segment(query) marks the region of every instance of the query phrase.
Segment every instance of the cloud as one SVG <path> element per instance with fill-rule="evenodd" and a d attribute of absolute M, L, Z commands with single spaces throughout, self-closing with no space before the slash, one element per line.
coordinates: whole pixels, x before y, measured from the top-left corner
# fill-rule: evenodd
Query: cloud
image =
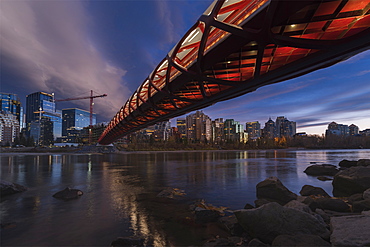
<path fill-rule="evenodd" d="M 356 76 L 362 76 L 366 74 L 370 73 L 370 70 L 363 70 L 365 71 L 361 71 L 356 74 Z"/>
<path fill-rule="evenodd" d="M 127 71 L 107 61 L 102 54 L 95 49 L 94 44 L 89 38 L 88 25 L 91 17 L 87 13 L 82 2 L 78 1 L 2 1 L 0 11 L 1 19 L 0 24 L 1 36 L 0 40 L 1 69 L 8 74 L 24 78 L 17 87 L 22 87 L 30 93 L 38 91 L 54 92 L 57 98 L 67 98 L 79 96 L 88 96 L 91 89 L 100 93 L 105 93 L 109 96 L 95 104 L 95 112 L 101 115 L 104 120 L 109 120 L 129 96 L 128 90 L 121 79 Z M 74 101 L 81 108 L 88 109 L 88 100 Z M 13 82 L 9 79 L 1 82 L 8 85 Z"/>

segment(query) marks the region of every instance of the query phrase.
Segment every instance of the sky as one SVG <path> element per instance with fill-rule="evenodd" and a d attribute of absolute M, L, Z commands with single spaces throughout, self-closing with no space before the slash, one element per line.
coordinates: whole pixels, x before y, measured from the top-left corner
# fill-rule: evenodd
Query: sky
<path fill-rule="evenodd" d="M 108 94 L 107 98 L 96 98 L 94 107 L 98 122 L 109 121 L 158 64 L 197 20 L 211 3 L 211 0 L 108 0 L 72 1 L 0 0 L 0 92 L 17 94 L 25 106 L 25 96 L 31 93 L 41 91 L 55 94 L 56 99 L 89 96 L 91 89 L 96 94 Z M 322 69 L 297 78 L 260 88 L 254 92 L 204 108 L 203 112 L 212 118 L 234 119 L 242 123 L 254 121 L 259 121 L 262 128 L 270 117 L 274 120 L 279 116 L 284 116 L 297 123 L 297 131 L 321 135 L 332 121 L 342 124 L 356 124 L 362 130 L 370 128 L 370 51 L 368 50 L 328 68 Z M 89 99 L 56 103 L 58 109 L 73 107 L 89 110 Z"/>

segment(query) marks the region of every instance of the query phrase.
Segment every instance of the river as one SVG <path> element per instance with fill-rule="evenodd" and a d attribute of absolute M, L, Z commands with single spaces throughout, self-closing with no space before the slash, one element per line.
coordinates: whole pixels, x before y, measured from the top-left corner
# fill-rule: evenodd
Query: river
<path fill-rule="evenodd" d="M 255 197 L 255 185 L 269 176 L 276 176 L 292 191 L 298 194 L 303 185 L 307 184 L 321 187 L 331 194 L 332 190 L 331 181 L 320 181 L 316 177 L 308 176 L 302 171 L 312 163 L 337 165 L 343 159 L 356 160 L 370 157 L 370 150 L 270 150 L 266 151 L 205 151 L 183 152 L 141 152 L 110 154 L 1 154 L 1 179 L 27 186 L 28 191 L 1 198 L 1 223 L 7 226 L 1 229 L 1 246 L 109 246 L 112 241 L 121 236 L 139 235 L 152 238 L 156 246 L 168 246 L 170 234 L 165 227 L 160 227 L 150 216 L 149 204 L 144 201 L 146 196 L 154 195 L 167 186 L 184 190 L 189 200 L 202 199 L 216 206 L 225 206 L 233 210 L 243 208 L 246 203 L 254 204 Z M 56 199 L 51 195 L 67 187 L 81 189 L 85 194 L 76 200 L 65 201 Z M 192 240 L 184 236 L 188 232 L 180 227 L 178 235 L 188 240 L 182 241 L 179 236 L 177 244 L 198 244 L 197 240 Z"/>

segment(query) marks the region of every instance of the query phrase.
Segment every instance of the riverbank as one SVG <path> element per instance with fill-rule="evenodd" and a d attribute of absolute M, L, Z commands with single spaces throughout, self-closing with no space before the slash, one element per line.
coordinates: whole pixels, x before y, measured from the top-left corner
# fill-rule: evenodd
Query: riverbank
<path fill-rule="evenodd" d="M 322 150 L 339 150 L 337 149 L 323 149 L 297 148 L 293 147 L 289 148 L 284 148 L 256 149 L 197 149 L 155 150 L 119 150 L 114 147 L 96 146 L 80 146 L 78 147 L 28 147 L 6 148 L 0 148 L 0 155 L 22 155 L 27 154 L 31 155 L 44 154 L 90 154 L 115 153 L 119 154 L 142 153 L 173 153 L 196 152 L 205 152 L 209 151 L 213 152 L 246 151 L 277 151 L 275 152 L 284 151 L 296 151 L 305 150 L 309 151 Z M 343 150 L 367 150 L 360 148 L 358 149 L 340 149 Z"/>

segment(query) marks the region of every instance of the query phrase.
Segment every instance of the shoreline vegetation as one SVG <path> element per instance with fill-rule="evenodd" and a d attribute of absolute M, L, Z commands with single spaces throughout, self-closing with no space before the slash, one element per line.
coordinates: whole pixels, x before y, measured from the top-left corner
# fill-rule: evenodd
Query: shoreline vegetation
<path fill-rule="evenodd" d="M 309 135 L 289 137 L 272 138 L 261 138 L 254 140 L 250 140 L 246 143 L 242 142 L 229 140 L 225 141 L 213 142 L 171 138 L 168 140 L 157 140 L 153 137 L 147 138 L 139 138 L 136 136 L 128 135 L 126 143 L 115 143 L 114 146 L 100 146 L 96 144 L 90 145 L 81 143 L 76 146 L 55 146 L 45 147 L 29 145 L 15 145 L 12 147 L 0 147 L 0 153 L 19 153 L 23 152 L 28 153 L 92 153 L 101 153 L 147 151 L 191 151 L 202 150 L 206 151 L 227 150 L 254 150 L 305 149 L 310 150 L 315 149 L 319 150 L 328 149 L 370 149 L 370 136 L 345 136 L 331 135 L 327 136 Z"/>

